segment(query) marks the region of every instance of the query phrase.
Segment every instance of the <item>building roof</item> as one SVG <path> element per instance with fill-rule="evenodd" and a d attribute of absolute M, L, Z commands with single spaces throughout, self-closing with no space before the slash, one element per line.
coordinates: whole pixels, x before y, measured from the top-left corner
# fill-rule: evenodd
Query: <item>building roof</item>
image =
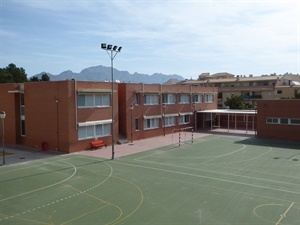
<path fill-rule="evenodd" d="M 183 84 L 196 84 L 215 83 L 219 83 L 238 82 L 249 82 L 268 81 L 276 81 L 282 77 L 282 75 L 275 75 L 271 76 L 262 76 L 244 77 L 225 78 L 213 79 L 211 79 L 207 78 L 206 80 L 186 80 L 181 83 Z"/>
<path fill-rule="evenodd" d="M 197 113 L 209 113 L 226 114 L 257 114 L 257 111 L 255 110 L 238 110 L 222 109 L 212 109 L 214 110 L 209 110 L 197 111 Z"/>

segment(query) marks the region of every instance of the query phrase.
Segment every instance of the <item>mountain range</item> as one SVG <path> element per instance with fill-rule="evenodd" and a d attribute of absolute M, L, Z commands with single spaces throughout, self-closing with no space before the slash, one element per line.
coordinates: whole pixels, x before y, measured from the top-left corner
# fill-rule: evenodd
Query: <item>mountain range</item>
<path fill-rule="evenodd" d="M 57 75 L 53 75 L 49 73 L 45 72 L 40 73 L 35 75 L 36 77 L 41 78 L 42 74 L 47 74 L 50 78 L 51 81 L 65 80 L 69 80 L 73 79 L 83 81 L 90 81 L 111 82 L 111 67 L 107 67 L 100 65 L 99 66 L 95 66 L 84 69 L 79 73 L 75 73 L 69 70 L 63 72 Z M 171 79 L 184 80 L 182 76 L 174 74 L 175 75 L 167 75 L 159 73 L 155 73 L 151 75 L 137 73 L 131 74 L 127 71 L 120 71 L 114 68 L 113 71 L 114 80 L 117 82 L 126 83 L 133 83 L 158 84 L 162 84 L 166 82 Z"/>

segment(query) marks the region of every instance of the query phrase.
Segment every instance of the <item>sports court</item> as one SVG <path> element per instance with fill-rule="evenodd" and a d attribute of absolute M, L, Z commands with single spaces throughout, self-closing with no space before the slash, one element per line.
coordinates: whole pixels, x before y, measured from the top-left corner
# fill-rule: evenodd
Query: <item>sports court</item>
<path fill-rule="evenodd" d="M 176 142 L 150 150 L 135 153 L 118 157 L 113 160 L 101 157 L 101 152 L 109 152 L 110 148 L 95 151 L 56 156 L 0 167 L 1 180 L 0 205 L 0 225 L 36 225 L 59 225 L 126 224 L 130 225 L 139 224 L 172 225 L 176 224 L 239 225 L 243 224 L 252 225 L 300 225 L 300 148 L 299 143 L 289 142 L 281 142 L 257 139 L 252 136 L 239 136 L 211 134 L 193 138 L 193 142 L 187 137 L 180 145 Z"/>

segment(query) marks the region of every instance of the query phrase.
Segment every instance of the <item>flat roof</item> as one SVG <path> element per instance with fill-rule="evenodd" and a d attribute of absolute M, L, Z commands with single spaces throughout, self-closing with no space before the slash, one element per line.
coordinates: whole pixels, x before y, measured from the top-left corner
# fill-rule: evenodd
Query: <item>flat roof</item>
<path fill-rule="evenodd" d="M 257 114 L 256 110 L 238 110 L 222 109 L 212 109 L 214 110 L 209 110 L 197 111 L 197 113 L 210 113 L 227 114 Z"/>

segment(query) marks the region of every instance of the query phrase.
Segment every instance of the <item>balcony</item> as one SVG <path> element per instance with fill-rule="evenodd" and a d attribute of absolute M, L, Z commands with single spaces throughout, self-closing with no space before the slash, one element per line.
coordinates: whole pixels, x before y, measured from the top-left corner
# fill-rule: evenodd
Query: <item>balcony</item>
<path fill-rule="evenodd" d="M 249 96 L 252 98 L 250 99 L 262 99 L 262 95 L 258 94 L 254 95 Z"/>

